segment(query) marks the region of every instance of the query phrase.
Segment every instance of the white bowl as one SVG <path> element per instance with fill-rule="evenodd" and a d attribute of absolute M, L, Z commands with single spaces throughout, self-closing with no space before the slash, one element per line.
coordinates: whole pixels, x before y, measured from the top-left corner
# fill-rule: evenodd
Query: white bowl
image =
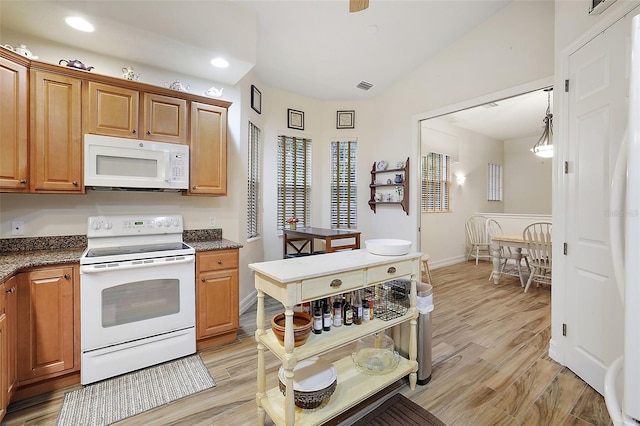
<path fill-rule="evenodd" d="M 402 255 L 410 252 L 412 241 L 396 239 L 374 239 L 365 241 L 365 247 L 370 253 L 378 255 Z"/>

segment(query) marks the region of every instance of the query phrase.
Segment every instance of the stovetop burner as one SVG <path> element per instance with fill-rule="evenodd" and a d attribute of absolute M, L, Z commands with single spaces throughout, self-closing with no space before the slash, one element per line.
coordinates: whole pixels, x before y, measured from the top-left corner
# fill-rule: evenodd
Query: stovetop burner
<path fill-rule="evenodd" d="M 181 242 L 171 242 L 173 243 L 155 244 L 147 244 L 130 246 L 116 247 L 108 247 L 89 249 L 86 254 L 86 258 L 92 258 L 119 255 L 143 255 L 147 253 L 168 251 L 175 250 L 187 250 L 191 247 Z"/>

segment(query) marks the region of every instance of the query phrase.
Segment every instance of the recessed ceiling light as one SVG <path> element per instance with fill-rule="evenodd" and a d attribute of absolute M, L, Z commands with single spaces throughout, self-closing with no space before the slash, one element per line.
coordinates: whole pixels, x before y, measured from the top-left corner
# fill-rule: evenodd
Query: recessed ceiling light
<path fill-rule="evenodd" d="M 93 32 L 95 29 L 93 25 L 85 19 L 81 17 L 75 16 L 69 16 L 65 18 L 65 22 L 71 27 L 80 31 L 87 32 Z"/>
<path fill-rule="evenodd" d="M 219 57 L 211 60 L 211 64 L 215 67 L 221 68 L 225 68 L 229 67 L 229 63 L 226 59 Z"/>

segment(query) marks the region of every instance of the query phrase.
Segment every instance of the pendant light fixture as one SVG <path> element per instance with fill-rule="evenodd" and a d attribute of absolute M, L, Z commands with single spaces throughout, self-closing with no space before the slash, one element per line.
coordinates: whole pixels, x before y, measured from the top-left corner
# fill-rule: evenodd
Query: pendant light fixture
<path fill-rule="evenodd" d="M 544 90 L 548 93 L 548 105 L 545 117 L 543 120 L 544 124 L 544 130 L 539 140 L 531 149 L 532 152 L 537 155 L 544 158 L 551 158 L 553 155 L 553 145 L 552 141 L 553 131 L 553 115 L 550 110 L 550 98 L 552 87 Z"/>

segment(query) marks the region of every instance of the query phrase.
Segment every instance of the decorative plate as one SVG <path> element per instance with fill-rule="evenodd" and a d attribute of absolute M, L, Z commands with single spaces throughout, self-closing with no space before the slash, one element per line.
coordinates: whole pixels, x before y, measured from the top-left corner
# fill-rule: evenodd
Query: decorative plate
<path fill-rule="evenodd" d="M 382 160 L 382 161 L 377 162 L 376 166 L 377 170 L 385 170 L 387 166 L 387 165 L 386 161 Z"/>

